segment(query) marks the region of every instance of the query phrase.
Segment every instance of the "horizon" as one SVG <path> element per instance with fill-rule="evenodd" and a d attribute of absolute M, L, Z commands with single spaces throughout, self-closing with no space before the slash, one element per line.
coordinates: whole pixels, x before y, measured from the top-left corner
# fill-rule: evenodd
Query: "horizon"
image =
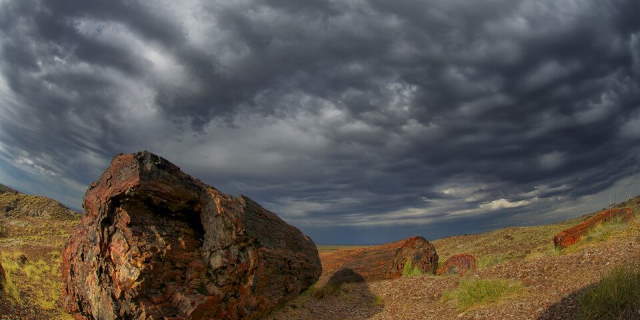
<path fill-rule="evenodd" d="M 429 241 L 434 241 L 451 237 L 459 236 L 476 235 L 494 231 L 506 228 L 519 227 L 546 225 L 550 225 L 597 212 L 608 208 L 613 205 L 619 204 L 640 196 L 640 194 L 636 195 L 633 195 L 628 198 L 617 200 L 611 197 L 609 206 L 584 212 L 576 211 L 567 217 L 548 221 L 540 224 L 535 224 L 507 225 L 479 230 L 472 230 L 472 232 L 464 233 L 443 233 L 443 235 L 435 237 L 429 237 L 429 235 L 406 233 L 409 235 L 397 239 L 389 238 L 385 241 L 371 242 L 358 242 L 336 243 L 319 243 L 312 236 L 308 234 L 317 246 L 361 246 L 378 245 L 402 240 L 412 236 L 421 236 L 425 238 Z M 27 193 L 12 186 L 4 184 L 0 180 L 0 186 L 5 186 L 21 193 L 37 196 L 41 196 L 42 195 Z M 67 206 L 70 209 L 81 215 L 85 215 L 84 208 L 75 208 Z M 584 210 L 592 210 L 585 207 L 583 207 Z M 59 201 L 52 198 L 54 200 Z"/>
<path fill-rule="evenodd" d="M 98 178 L 115 154 L 148 150 L 172 162 L 188 174 L 231 195 L 245 194 L 322 244 L 379 244 L 419 234 L 429 240 L 514 226 L 547 224 L 577 217 L 640 193 L 640 19 L 640 2 L 632 0 L 597 1 L 510 0 L 454 1 L 311 0 L 184 1 L 123 1 L 97 2 L 12 0 L 0 2 L 0 182 L 23 192 L 50 197 L 71 208 L 79 208 L 87 185 Z"/>

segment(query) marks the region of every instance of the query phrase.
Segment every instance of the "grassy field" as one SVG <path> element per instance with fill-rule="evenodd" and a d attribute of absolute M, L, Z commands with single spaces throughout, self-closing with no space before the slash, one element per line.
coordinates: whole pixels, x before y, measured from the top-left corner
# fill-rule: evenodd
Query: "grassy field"
<path fill-rule="evenodd" d="M 70 320 L 71 316 L 62 311 L 58 304 L 62 284 L 60 274 L 61 252 L 73 228 L 79 220 L 62 220 L 25 217 L 20 218 L 14 217 L 0 219 L 0 223 L 3 227 L 0 236 L 0 260 L 6 272 L 10 285 L 10 291 L 8 295 L 16 309 L 9 312 L 21 314 L 1 319 L 35 319 Z M 9 316 L 5 311 L 3 315 L 0 309 L 0 315 Z"/>

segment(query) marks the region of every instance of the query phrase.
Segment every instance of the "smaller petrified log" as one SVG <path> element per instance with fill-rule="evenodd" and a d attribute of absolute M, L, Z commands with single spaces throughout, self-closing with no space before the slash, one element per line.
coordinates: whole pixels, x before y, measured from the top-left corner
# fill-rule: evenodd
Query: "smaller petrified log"
<path fill-rule="evenodd" d="M 423 273 L 435 273 L 438 262 L 438 257 L 435 247 L 425 239 L 421 237 L 414 237 L 403 240 L 382 245 L 349 250 L 340 250 L 334 253 L 323 255 L 323 269 L 326 270 L 325 275 L 332 275 L 339 273 L 344 269 L 350 269 L 350 271 L 359 275 L 366 281 L 372 281 L 397 278 L 401 276 L 406 263 L 411 263 L 412 267 L 420 269 Z"/>
<path fill-rule="evenodd" d="M 631 208 L 614 208 L 612 209 L 608 209 L 601 211 L 577 225 L 571 228 L 558 233 L 553 239 L 555 246 L 559 248 L 566 248 L 576 243 L 587 233 L 597 225 L 617 219 L 621 219 L 623 221 L 627 221 L 631 220 L 633 216 L 633 212 Z"/>
<path fill-rule="evenodd" d="M 467 254 L 459 254 L 451 257 L 437 270 L 437 275 L 450 274 L 456 274 L 463 275 L 469 271 L 473 271 L 477 270 L 477 263 L 475 257 L 471 255 Z"/>

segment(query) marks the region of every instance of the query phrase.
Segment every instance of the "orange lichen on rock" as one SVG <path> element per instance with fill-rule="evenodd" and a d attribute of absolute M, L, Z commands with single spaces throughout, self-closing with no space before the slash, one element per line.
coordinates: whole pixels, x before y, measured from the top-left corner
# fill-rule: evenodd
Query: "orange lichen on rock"
<path fill-rule="evenodd" d="M 467 254 L 459 254 L 451 257 L 447 259 L 443 265 L 438 269 L 436 273 L 437 275 L 452 274 L 456 274 L 463 275 L 468 272 L 477 270 L 477 262 L 475 257 L 471 255 Z"/>
<path fill-rule="evenodd" d="M 577 225 L 571 228 L 558 233 L 553 239 L 555 246 L 559 248 L 566 248 L 575 244 L 586 234 L 595 227 L 600 224 L 617 219 L 621 219 L 623 221 L 631 220 L 633 216 L 633 210 L 630 208 L 613 208 L 601 211 Z"/>
<path fill-rule="evenodd" d="M 406 263 L 411 263 L 412 268 L 417 268 L 425 273 L 434 273 L 438 263 L 438 257 L 435 247 L 428 241 L 421 237 L 412 237 L 401 241 L 380 245 L 348 250 L 341 250 L 328 254 L 324 254 L 322 258 L 323 268 L 326 276 L 331 276 L 344 269 L 348 269 L 352 272 L 357 274 L 367 281 L 372 281 L 397 278 L 401 276 Z"/>

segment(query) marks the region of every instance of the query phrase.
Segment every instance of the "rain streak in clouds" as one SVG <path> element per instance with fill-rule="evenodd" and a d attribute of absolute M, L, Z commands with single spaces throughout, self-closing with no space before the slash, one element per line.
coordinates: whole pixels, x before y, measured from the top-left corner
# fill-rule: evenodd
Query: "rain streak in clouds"
<path fill-rule="evenodd" d="M 87 184 L 97 177 L 114 154 L 146 149 L 164 156 L 188 172 L 226 192 L 247 194 L 323 243 L 369 243 L 393 240 L 416 233 L 431 238 L 504 226 L 555 221 L 604 207 L 610 197 L 622 198 L 640 193 L 637 182 L 640 130 L 640 2 L 633 0 L 535 0 L 325 1 L 274 0 L 252 1 L 57 1 L 0 0 L 0 182 L 28 192 L 50 195 L 77 209 Z"/>

